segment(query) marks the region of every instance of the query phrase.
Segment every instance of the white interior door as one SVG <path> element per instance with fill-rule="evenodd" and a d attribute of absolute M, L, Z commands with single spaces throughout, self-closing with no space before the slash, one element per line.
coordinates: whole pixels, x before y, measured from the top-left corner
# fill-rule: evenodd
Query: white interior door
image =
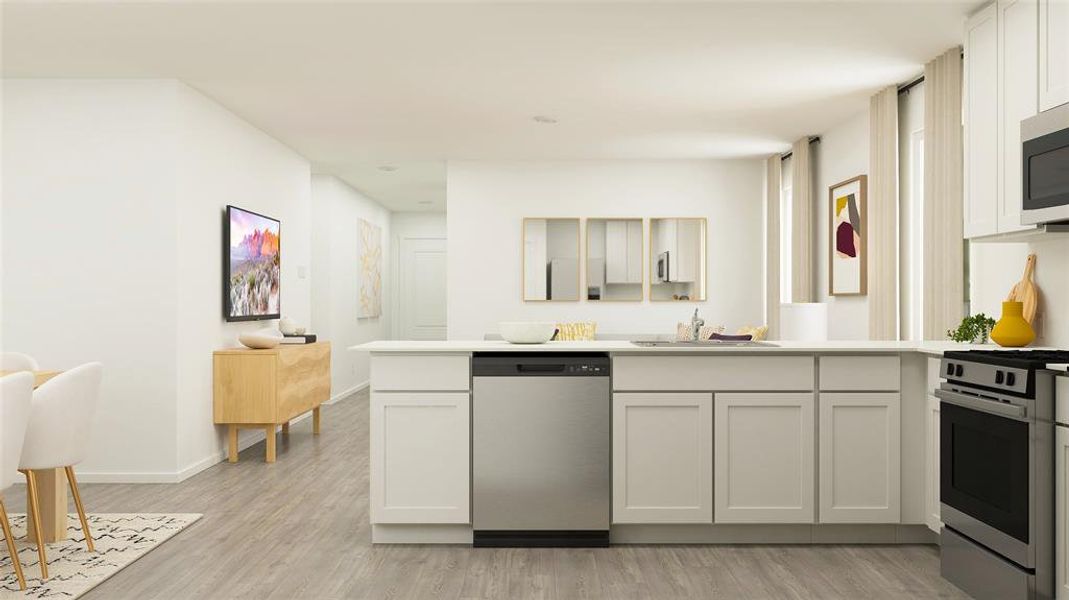
<path fill-rule="evenodd" d="M 401 238 L 400 243 L 399 334 L 401 339 L 412 340 L 445 340 L 447 328 L 446 317 L 446 240 L 441 238 Z"/>

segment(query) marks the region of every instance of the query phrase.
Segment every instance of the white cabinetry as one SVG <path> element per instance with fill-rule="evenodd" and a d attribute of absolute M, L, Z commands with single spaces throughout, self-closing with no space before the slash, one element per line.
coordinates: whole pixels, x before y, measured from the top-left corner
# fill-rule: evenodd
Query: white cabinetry
<path fill-rule="evenodd" d="M 708 393 L 616 393 L 613 398 L 613 523 L 712 523 L 712 395 Z"/>
<path fill-rule="evenodd" d="M 982 9 L 967 21 L 964 34 L 965 55 L 964 70 L 964 214 L 964 235 L 969 238 L 997 233 L 998 189 L 998 31 L 996 6 L 992 4 Z"/>
<path fill-rule="evenodd" d="M 1047 110 L 1069 102 L 1069 0 L 1038 0 L 1039 86 L 1038 92 L 1040 110 Z"/>
<path fill-rule="evenodd" d="M 819 469 L 820 523 L 898 523 L 900 519 L 900 395 L 896 393 L 821 393 L 819 412 Z"/>
<path fill-rule="evenodd" d="M 1021 225 L 1022 197 L 1022 160 L 1020 126 L 1022 120 L 1034 116 L 1038 111 L 1038 11 L 1037 0 L 999 0 L 997 4 L 998 44 L 998 103 L 999 123 L 998 154 L 1000 161 L 1000 171 L 997 233 L 1007 233 L 1033 228 L 1033 225 Z"/>
<path fill-rule="evenodd" d="M 1060 600 L 1069 600 L 1069 517 L 1066 512 L 1069 507 L 1069 428 L 1059 425 L 1056 429 L 1055 459 L 1056 467 L 1056 544 L 1055 549 L 1056 571 L 1056 597 Z"/>
<path fill-rule="evenodd" d="M 470 524 L 470 357 L 465 354 L 400 354 L 378 355 L 371 356 L 370 453 L 371 523 Z"/>
<path fill-rule="evenodd" d="M 371 523 L 469 523 L 470 458 L 470 396 L 467 392 L 435 393 L 373 392 L 371 396 L 371 423 L 376 425 L 370 430 L 371 490 Z"/>
<path fill-rule="evenodd" d="M 815 459 L 814 397 L 812 393 L 729 393 L 715 395 L 714 426 L 715 433 L 714 470 L 714 517 L 716 523 L 813 523 L 815 519 Z"/>
<path fill-rule="evenodd" d="M 925 454 L 926 458 L 925 481 L 925 521 L 928 527 L 934 532 L 939 533 L 942 527 L 940 504 L 940 404 L 937 398 L 929 395 L 927 399 L 926 442 Z"/>
<path fill-rule="evenodd" d="M 1053 100 L 1069 93 L 1069 51 L 1065 37 L 1069 30 L 1069 0 L 998 0 L 979 11 L 968 20 L 965 27 L 964 148 L 964 231 L 966 239 L 1033 230 L 1035 225 L 1021 225 L 1022 187 L 1020 122 L 1069 99 Z"/>
<path fill-rule="evenodd" d="M 643 232 L 641 220 L 606 220 L 606 233 L 605 284 L 641 284 L 643 271 Z"/>

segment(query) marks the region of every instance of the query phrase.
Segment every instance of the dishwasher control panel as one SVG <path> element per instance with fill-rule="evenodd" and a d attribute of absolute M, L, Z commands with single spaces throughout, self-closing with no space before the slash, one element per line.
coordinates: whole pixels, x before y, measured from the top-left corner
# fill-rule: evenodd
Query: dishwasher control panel
<path fill-rule="evenodd" d="M 566 372 L 576 374 L 591 374 L 595 375 L 600 374 L 608 374 L 608 367 L 596 364 L 588 364 L 585 363 L 581 364 L 574 364 L 566 365 Z"/>
<path fill-rule="evenodd" d="M 474 377 L 608 377 L 611 373 L 611 361 L 606 353 L 570 352 L 489 352 L 473 354 L 472 373 Z"/>

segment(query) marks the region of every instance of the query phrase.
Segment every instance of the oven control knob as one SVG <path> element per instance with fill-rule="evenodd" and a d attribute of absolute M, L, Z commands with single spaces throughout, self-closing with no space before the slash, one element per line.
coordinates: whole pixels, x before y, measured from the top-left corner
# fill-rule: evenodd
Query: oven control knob
<path fill-rule="evenodd" d="M 956 365 L 955 370 L 955 376 L 960 378 L 963 374 L 963 366 L 959 364 L 960 365 Z"/>
<path fill-rule="evenodd" d="M 953 376 L 954 374 L 954 365 L 951 363 L 947 363 L 947 365 L 946 372 L 947 376 Z"/>
<path fill-rule="evenodd" d="M 1001 370 L 997 370 L 995 376 L 995 383 L 1000 385 L 1003 384 L 1005 377 L 1006 374 L 1002 371 Z"/>
<path fill-rule="evenodd" d="M 1015 384 L 1016 377 L 1015 373 L 1011 372 L 1006 372 L 1006 386 L 1014 386 Z"/>

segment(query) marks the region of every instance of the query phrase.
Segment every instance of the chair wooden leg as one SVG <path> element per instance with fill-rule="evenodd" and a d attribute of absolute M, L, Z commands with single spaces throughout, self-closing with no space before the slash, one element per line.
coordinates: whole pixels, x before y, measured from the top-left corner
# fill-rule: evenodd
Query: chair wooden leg
<path fill-rule="evenodd" d="M 0 498 L 0 526 L 6 541 L 8 552 L 12 562 L 19 585 L 20 590 L 26 590 L 26 582 L 17 550 L 15 546 L 3 500 Z"/>
<path fill-rule="evenodd" d="M 74 501 L 81 523 L 87 546 L 89 552 L 95 552 L 92 535 L 89 527 L 86 514 L 77 484 L 73 467 L 67 466 L 65 471 L 72 493 Z"/>
<path fill-rule="evenodd" d="M 37 547 L 39 556 L 39 561 L 42 580 L 48 579 L 46 550 L 42 534 L 40 515 L 40 504 L 36 479 L 36 476 L 32 470 L 24 471 L 27 480 L 28 498 L 28 507 L 31 519 L 34 527 Z"/>
<path fill-rule="evenodd" d="M 319 435 L 321 430 L 321 406 L 316 406 L 313 410 L 313 435 Z"/>

